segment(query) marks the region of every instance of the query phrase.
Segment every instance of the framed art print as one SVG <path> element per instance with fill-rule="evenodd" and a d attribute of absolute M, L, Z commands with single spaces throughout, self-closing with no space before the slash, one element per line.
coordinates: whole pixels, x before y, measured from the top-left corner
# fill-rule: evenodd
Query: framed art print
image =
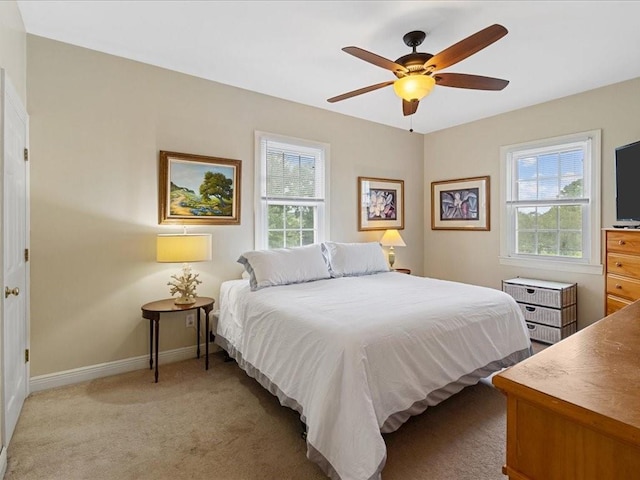
<path fill-rule="evenodd" d="M 200 225 L 225 225 L 240 224 L 240 209 L 241 161 L 198 155 L 160 151 L 159 166 L 159 224 Z"/>
<path fill-rule="evenodd" d="M 358 177 L 358 231 L 397 229 L 404 229 L 404 180 L 398 180 L 363 177 Z"/>
<path fill-rule="evenodd" d="M 431 202 L 432 206 L 431 219 L 431 229 L 436 230 L 490 230 L 490 217 L 489 202 L 490 196 L 490 176 L 485 176 L 461 179 L 431 182 Z"/>

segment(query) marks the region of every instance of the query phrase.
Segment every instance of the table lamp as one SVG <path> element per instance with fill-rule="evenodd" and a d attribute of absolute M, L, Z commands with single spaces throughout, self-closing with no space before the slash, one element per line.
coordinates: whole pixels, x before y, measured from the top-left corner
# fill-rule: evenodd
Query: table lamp
<path fill-rule="evenodd" d="M 391 269 L 393 267 L 395 260 L 395 256 L 394 247 L 405 247 L 406 245 L 399 233 L 397 229 L 390 229 L 386 230 L 383 236 L 380 241 L 381 245 L 390 247 L 389 248 L 388 258 Z"/>
<path fill-rule="evenodd" d="M 211 234 L 157 234 L 157 262 L 166 263 L 183 263 L 181 275 L 171 275 L 172 280 L 166 284 L 171 286 L 170 294 L 180 293 L 180 297 L 175 299 L 175 303 L 179 305 L 186 305 L 195 303 L 196 291 L 196 286 L 202 283 L 198 278 L 198 274 L 192 274 L 189 262 L 210 261 L 212 252 Z"/>

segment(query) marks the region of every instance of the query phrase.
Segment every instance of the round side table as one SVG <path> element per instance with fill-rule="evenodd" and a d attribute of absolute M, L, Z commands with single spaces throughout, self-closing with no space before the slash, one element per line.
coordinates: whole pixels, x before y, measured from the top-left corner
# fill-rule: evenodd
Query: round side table
<path fill-rule="evenodd" d="M 141 307 L 142 313 L 142 317 L 149 320 L 150 330 L 150 370 L 154 365 L 153 352 L 155 344 L 155 383 L 158 383 L 158 356 L 159 334 L 160 319 L 162 314 L 174 312 L 196 310 L 197 312 L 197 358 L 200 358 L 200 311 L 203 310 L 205 314 L 205 320 L 207 335 L 209 330 L 209 315 L 213 308 L 215 301 L 213 298 L 205 297 L 196 297 L 196 302 L 191 304 L 184 305 L 175 303 L 175 298 L 160 300 L 148 303 Z M 205 344 L 205 366 L 208 371 L 209 365 L 209 342 L 207 337 Z"/>

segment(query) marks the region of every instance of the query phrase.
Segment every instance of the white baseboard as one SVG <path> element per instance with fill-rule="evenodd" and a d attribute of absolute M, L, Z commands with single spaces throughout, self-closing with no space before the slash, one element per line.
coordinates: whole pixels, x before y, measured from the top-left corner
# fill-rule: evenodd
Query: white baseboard
<path fill-rule="evenodd" d="M 35 392 L 96 379 L 146 368 L 149 369 L 149 355 L 144 355 L 136 357 L 69 370 L 38 376 L 32 377 L 29 382 L 29 392 Z M 189 347 L 185 347 L 173 350 L 159 352 L 158 364 L 160 365 L 184 360 L 196 357 L 196 346 L 194 345 Z M 218 349 L 217 345 L 210 344 L 210 353 L 217 351 Z M 204 356 L 204 345 L 201 345 L 201 356 Z"/>
<path fill-rule="evenodd" d="M 0 479 L 4 478 L 5 472 L 6 474 L 7 464 L 7 447 L 2 445 L 2 449 L 0 453 Z"/>

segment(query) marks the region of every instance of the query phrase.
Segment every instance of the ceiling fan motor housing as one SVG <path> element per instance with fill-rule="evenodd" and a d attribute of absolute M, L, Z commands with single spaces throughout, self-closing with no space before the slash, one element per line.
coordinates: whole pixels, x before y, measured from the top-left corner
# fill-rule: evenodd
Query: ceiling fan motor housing
<path fill-rule="evenodd" d="M 403 65 L 410 72 L 416 72 L 423 73 L 425 63 L 429 61 L 433 56 L 432 54 L 428 53 L 413 52 L 413 53 L 408 54 L 401 57 L 394 62 Z M 400 78 L 406 75 L 402 73 L 393 72 L 396 77 Z"/>
<path fill-rule="evenodd" d="M 422 44 L 427 35 L 422 31 L 411 31 L 403 36 L 404 43 L 413 50 L 412 53 L 400 57 L 394 62 L 403 66 L 412 73 L 415 72 L 423 73 L 425 63 L 433 57 L 433 55 L 428 53 L 421 53 L 416 51 L 416 47 Z M 400 78 L 407 75 L 403 73 L 393 72 L 396 77 Z"/>

